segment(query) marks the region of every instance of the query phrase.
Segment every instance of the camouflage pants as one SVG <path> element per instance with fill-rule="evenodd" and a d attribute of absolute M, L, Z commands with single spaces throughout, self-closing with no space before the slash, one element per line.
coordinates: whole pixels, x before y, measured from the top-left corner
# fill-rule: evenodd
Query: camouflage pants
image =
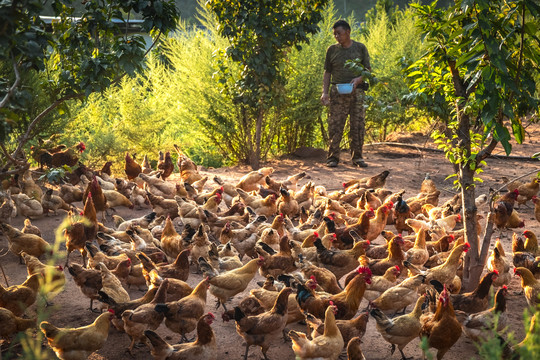
<path fill-rule="evenodd" d="M 362 149 L 364 141 L 365 127 L 365 111 L 363 104 L 364 91 L 357 88 L 350 94 L 339 94 L 336 87 L 332 85 L 330 93 L 330 102 L 328 122 L 329 148 L 327 159 L 339 161 L 340 153 L 340 144 L 343 136 L 343 132 L 348 115 L 350 115 L 349 122 L 350 127 L 349 136 L 349 146 L 353 160 L 362 159 Z"/>

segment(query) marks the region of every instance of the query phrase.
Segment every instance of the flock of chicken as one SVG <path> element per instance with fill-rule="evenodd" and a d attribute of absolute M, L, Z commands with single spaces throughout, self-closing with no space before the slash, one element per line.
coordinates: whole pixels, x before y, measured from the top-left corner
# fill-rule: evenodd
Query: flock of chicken
<path fill-rule="evenodd" d="M 472 293 L 460 293 L 463 254 L 470 249 L 461 230 L 454 230 L 461 221 L 461 200 L 458 195 L 439 206 L 440 192 L 427 176 L 417 196 L 407 198 L 384 187 L 389 172 L 345 182 L 342 190 L 330 192 L 308 180 L 301 188 L 298 184 L 307 174 L 300 173 L 279 181 L 272 177 L 272 167 L 248 173 L 234 185 L 214 176 L 212 187 L 190 159 L 178 150 L 179 180 L 169 179 L 175 169 L 170 153 L 160 154 L 157 170 L 152 170 L 146 158 L 141 166 L 126 153 L 125 171 L 127 179 L 112 177 L 109 162 L 99 172 L 80 165 L 60 187 L 41 188 L 28 172 L 19 178 L 2 182 L 0 229 L 9 242 L 9 249 L 26 263 L 28 277 L 24 284 L 0 288 L 0 337 L 10 339 L 16 333 L 36 326 L 36 319 L 23 317 L 27 308 L 33 305 L 46 277 L 50 300 L 62 290 L 67 278 L 63 268 L 39 259 L 58 255 L 29 219 L 65 209 L 68 214 L 63 226 L 66 250 L 66 270 L 84 295 L 90 299 L 90 310 L 101 313 L 92 324 L 78 328 L 59 328 L 44 320 L 38 325 L 59 359 L 85 359 L 106 342 L 111 324 L 131 337 L 130 352 L 141 342 L 148 346 L 155 359 L 217 359 L 218 350 L 212 324 L 216 316 L 204 312 L 209 292 L 223 309 L 222 321 L 235 321 L 237 333 L 245 340 L 245 360 L 251 346 L 261 347 L 263 357 L 279 336 L 292 343 L 292 350 L 298 359 L 337 359 L 345 348 L 349 359 L 364 359 L 360 346 L 370 314 L 375 320 L 378 333 L 405 359 L 404 347 L 415 338 L 426 337 L 428 346 L 437 350 L 437 359 L 441 359 L 463 334 L 478 342 L 505 327 L 506 298 L 512 269 L 499 240 L 489 258 L 485 275 Z M 514 274 L 521 276 L 525 296 L 531 308 L 539 304 L 540 283 L 534 276 L 539 273 L 537 236 L 531 231 L 524 231 L 523 238 L 514 234 L 513 245 Z M 536 198 L 540 181 L 536 178 L 529 183 L 516 184 L 493 204 L 493 220 L 500 229 L 522 226 L 513 205 L 534 201 L 536 219 L 540 222 L 540 201 Z M 115 228 L 103 226 L 107 210 L 120 206 L 151 208 L 151 212 L 139 218 L 125 219 L 113 214 Z M 265 279 L 233 308 L 226 306 L 234 296 L 245 291 L 258 271 Z M 162 324 L 182 337 L 181 344 L 171 345 L 154 331 Z M 193 289 L 186 282 L 192 270 L 203 274 L 203 278 Z M 134 286 L 146 291 L 143 297 L 131 300 L 126 288 Z M 288 324 L 306 322 L 309 332 L 287 331 Z M 16 215 L 26 217 L 23 230 L 9 225 Z M 73 250 L 82 253 L 82 264 L 71 255 Z M 373 240 L 385 238 L 386 245 L 372 245 Z M 186 336 L 196 330 L 196 341 L 190 342 Z M 75 209 L 74 202 L 83 201 L 83 211 Z M 367 299 L 367 309 L 360 310 L 361 299 Z M 495 292 L 493 307 L 489 307 L 491 293 Z M 479 197 L 476 204 L 480 207 L 486 198 Z M 393 225 L 397 233 L 390 232 L 388 225 Z M 99 308 L 94 308 L 94 300 L 101 302 Z M 410 304 L 413 311 L 405 313 Z"/>

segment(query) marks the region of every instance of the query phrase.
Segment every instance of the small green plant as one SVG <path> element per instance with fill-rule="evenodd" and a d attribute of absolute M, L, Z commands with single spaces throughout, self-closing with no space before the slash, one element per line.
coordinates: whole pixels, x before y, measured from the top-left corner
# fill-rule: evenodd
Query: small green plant
<path fill-rule="evenodd" d="M 66 165 L 61 166 L 63 167 L 55 168 L 50 168 L 46 170 L 44 175 L 40 176 L 38 180 L 42 181 L 46 180 L 48 183 L 57 185 L 63 183 L 66 175 L 67 173 L 71 173 L 73 169 Z"/>
<path fill-rule="evenodd" d="M 465 164 L 478 175 L 482 173 L 483 169 L 482 168 L 488 164 L 483 160 L 477 163 L 476 158 L 483 145 L 485 139 L 481 134 L 477 134 L 471 131 L 471 144 L 472 152 L 470 156 L 467 156 L 466 152 L 463 148 L 454 146 L 458 140 L 458 135 L 454 132 L 449 139 L 444 132 L 436 130 L 431 134 L 434 141 L 438 148 L 443 150 L 447 159 L 452 163 L 456 165 Z M 458 171 L 449 175 L 445 180 L 452 178 L 455 178 L 454 183 L 454 188 L 459 189 L 461 185 Z M 472 186 L 475 186 L 475 182 L 483 183 L 483 181 L 480 177 L 474 176 Z"/>

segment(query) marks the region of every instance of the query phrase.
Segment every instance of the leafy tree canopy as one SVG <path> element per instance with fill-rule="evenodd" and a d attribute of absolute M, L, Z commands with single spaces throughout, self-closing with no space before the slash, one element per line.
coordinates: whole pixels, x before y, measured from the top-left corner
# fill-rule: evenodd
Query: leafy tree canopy
<path fill-rule="evenodd" d="M 158 36 L 175 28 L 179 15 L 173 0 L 135 0 L 131 1 L 109 0 L 100 2 L 94 1 L 84 1 L 84 12 L 77 20 L 73 16 L 72 0 L 54 0 L 49 5 L 58 19 L 47 25 L 40 17 L 46 2 L 30 0 L 0 2 L 0 62 L 1 66 L 0 91 L 0 141 L 5 141 L 11 132 L 19 134 L 15 152 L 1 149 L 14 165 L 25 163 L 22 148 L 34 133 L 36 125 L 66 100 L 77 98 L 81 99 L 96 91 L 102 91 L 126 74 L 132 74 L 141 68 L 147 45 L 141 36 L 128 34 L 126 21 L 130 19 L 131 14 L 139 14 L 142 19 L 142 30 Z M 28 110 L 37 101 L 33 97 L 36 91 L 24 85 L 29 74 L 38 74 L 35 83 L 49 96 L 48 103 L 34 114 Z"/>

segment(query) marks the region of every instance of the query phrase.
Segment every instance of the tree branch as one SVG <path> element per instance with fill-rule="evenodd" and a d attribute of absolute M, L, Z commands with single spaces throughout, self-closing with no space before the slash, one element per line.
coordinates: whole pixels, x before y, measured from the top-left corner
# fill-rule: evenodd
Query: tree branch
<path fill-rule="evenodd" d="M 30 124 L 24 134 L 20 136 L 18 140 L 19 144 L 16 150 L 12 153 L 12 157 L 16 158 L 21 151 L 23 147 L 29 139 L 31 133 L 37 124 L 54 109 L 64 102 L 71 99 L 80 98 L 84 97 L 83 93 L 76 95 L 71 95 L 63 97 L 55 101 L 38 115 L 34 119 Z"/>
<path fill-rule="evenodd" d="M 18 87 L 21 80 L 21 79 L 17 64 L 13 55 L 14 54 L 11 54 L 11 58 L 14 72 L 15 76 L 15 80 L 13 84 L 9 89 L 4 97 L 0 103 L 0 108 L 1 108 L 5 107 L 14 91 Z"/>
<path fill-rule="evenodd" d="M 497 146 L 498 142 L 494 137 L 492 137 L 490 142 L 487 147 L 486 147 L 479 152 L 478 153 L 476 159 L 476 165 L 478 166 L 480 162 L 491 156 L 492 153 L 496 146 Z"/>
<path fill-rule="evenodd" d="M 3 142 L 0 142 L 0 148 L 8 160 L 13 163 L 13 164 L 17 166 L 17 165 L 21 165 L 20 161 L 19 163 L 14 157 L 13 158 L 6 148 Z"/>

